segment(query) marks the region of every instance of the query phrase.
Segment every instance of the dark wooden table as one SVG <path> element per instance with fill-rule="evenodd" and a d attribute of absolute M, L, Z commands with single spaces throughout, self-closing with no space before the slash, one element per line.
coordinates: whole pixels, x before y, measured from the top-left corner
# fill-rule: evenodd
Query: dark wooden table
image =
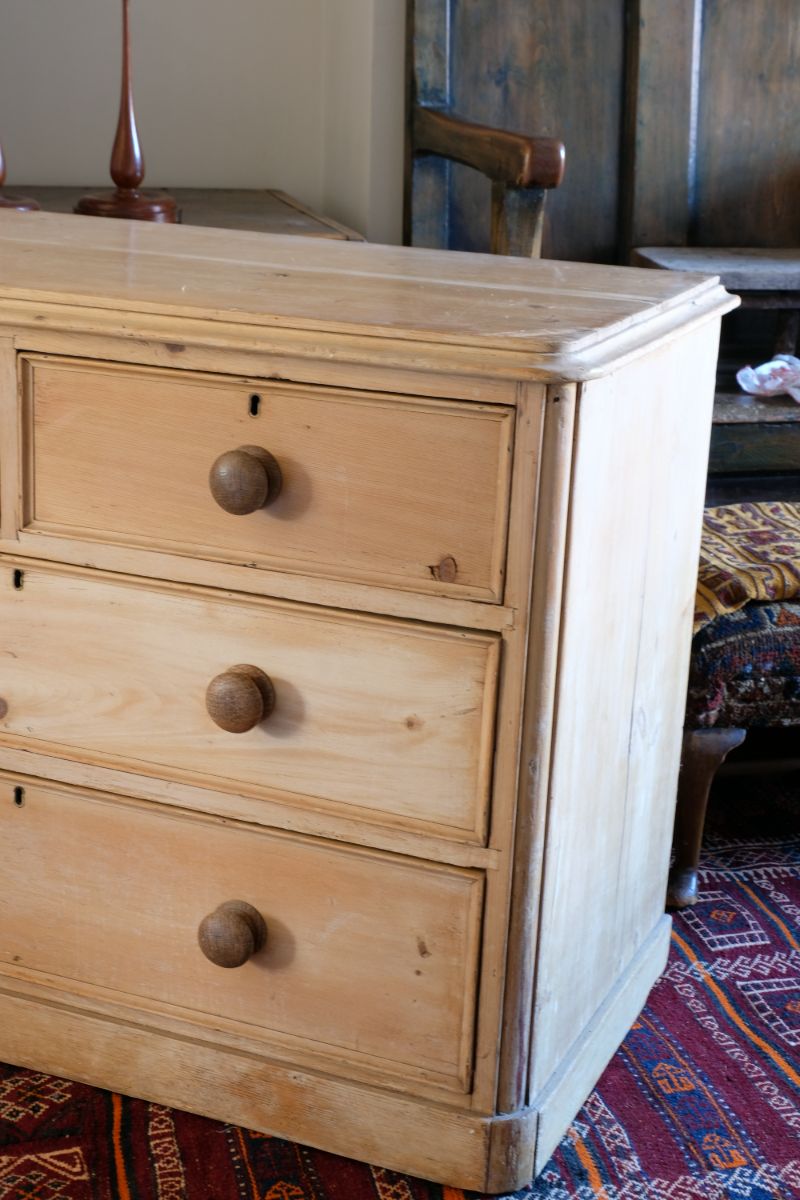
<path fill-rule="evenodd" d="M 800 501 L 800 405 L 787 396 L 763 398 L 749 395 L 718 392 L 715 401 L 710 451 L 707 499 L 709 503 L 732 503 L 748 500 L 785 500 Z"/>
<path fill-rule="evenodd" d="M 167 190 L 178 200 L 182 223 L 202 226 L 327 238 L 337 240 L 365 240 L 361 234 L 327 217 L 320 215 L 282 191 L 271 189 L 214 189 L 176 188 Z M 37 200 L 45 211 L 71 213 L 77 200 L 84 194 L 104 190 L 102 185 L 92 184 L 80 187 L 21 185 L 14 187 L 14 191 Z"/>
<path fill-rule="evenodd" d="M 726 370 L 720 370 L 715 400 L 709 464 L 708 503 L 726 503 L 747 500 L 800 500 L 800 405 L 787 396 L 761 398 L 730 389 Z M 726 289 L 740 296 L 743 308 L 774 309 L 783 315 L 774 352 L 796 354 L 800 319 L 800 248 L 755 248 L 645 247 L 637 249 L 632 256 L 633 264 L 669 270 L 693 271 L 719 276 Z"/>

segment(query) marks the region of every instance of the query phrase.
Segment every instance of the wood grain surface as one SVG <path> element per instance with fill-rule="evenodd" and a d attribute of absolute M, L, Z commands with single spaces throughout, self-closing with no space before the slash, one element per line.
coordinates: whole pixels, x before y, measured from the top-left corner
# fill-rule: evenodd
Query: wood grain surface
<path fill-rule="evenodd" d="M 543 249 L 545 257 L 583 261 L 614 260 L 616 250 L 619 160 L 624 48 L 624 18 L 620 0 L 582 0 L 567 7 L 556 0 L 507 0 L 495 5 L 476 0 L 414 0 L 409 4 L 412 42 L 408 60 L 412 95 L 432 107 L 446 105 L 465 118 L 528 136 L 543 136 L 561 140 L 567 148 L 567 167 L 563 184 L 547 196 Z M 488 249 L 490 195 L 488 182 L 466 167 L 426 160 L 416 165 L 412 208 L 414 244 L 484 251 Z"/>
<path fill-rule="evenodd" d="M 663 963 L 669 924 L 663 915 L 719 321 L 734 303 L 713 279 L 674 273 L 424 252 L 176 227 L 0 213 L 0 772 L 0 905 L 0 1055 L 39 1070 L 61 1073 L 466 1188 L 507 1192 L 530 1181 L 627 1030 Z M 243 445 L 273 451 L 285 483 L 275 503 L 244 516 L 223 513 L 208 490 L 211 464 Z M 265 672 L 274 684 L 274 710 L 250 709 L 245 733 L 219 729 L 206 708 L 208 683 L 245 667 Z M 223 930 L 225 970 L 202 955 L 198 927 L 230 902 L 251 905 L 267 925 L 266 942 Z"/>
<path fill-rule="evenodd" d="M 719 276 L 723 286 L 735 292 L 748 291 L 776 290 L 785 292 L 800 291 L 800 248 L 788 246 L 779 248 L 692 246 L 645 246 L 637 247 L 634 258 L 637 265 L 648 265 L 670 270 L 691 271 Z"/>
<path fill-rule="evenodd" d="M 484 839 L 490 788 L 499 645 L 493 636 L 203 592 L 23 566 L 22 586 L 16 587 L 14 569 L 4 563 L 0 579 L 0 618 L 7 642 L 18 647 L 2 672 L 2 692 L 9 710 L 0 724 L 0 739 L 123 768 L 234 790 L 243 782 L 267 797 L 282 795 L 319 808 L 327 801 L 359 812 L 365 820 L 428 828 L 466 841 Z M 206 690 L 213 677 L 242 662 L 267 672 L 275 687 L 275 706 L 270 718 L 247 733 L 233 734 L 218 728 L 206 712 Z"/>
<path fill-rule="evenodd" d="M 259 335 L 278 329 L 368 336 L 374 348 L 378 334 L 407 342 L 502 350 L 520 355 L 581 355 L 601 343 L 609 352 L 630 346 L 653 320 L 687 303 L 694 292 L 699 317 L 705 304 L 717 309 L 724 301 L 712 280 L 679 274 L 592 265 L 533 261 L 315 240 L 258 236 L 250 233 L 66 217 L 45 213 L 22 214 L 0 212 L 0 271 L 3 281 L 3 304 L 14 299 L 35 302 L 40 318 L 47 302 L 92 310 L 125 310 L 129 321 L 137 313 L 164 317 L 211 318 Z"/>
<path fill-rule="evenodd" d="M 27 786 L 22 807 L 10 803 L 11 786 L 1 781 L 0 821 L 8 862 L 4 872 L 4 919 L 0 936 L 0 960 L 29 972 L 71 979 L 123 994 L 133 1006 L 137 997 L 202 1014 L 201 1025 L 213 1030 L 215 1019 L 252 1027 L 268 1041 L 270 1033 L 315 1042 L 345 1075 L 347 1060 L 379 1061 L 384 1072 L 436 1078 L 458 1091 L 468 1088 L 481 904 L 481 874 L 306 840 L 245 830 L 96 797 Z M 206 959 L 198 944 L 198 926 L 221 902 L 244 899 L 261 914 L 269 930 L 265 945 L 243 966 L 226 972 Z"/>
<path fill-rule="evenodd" d="M 107 363 L 31 359 L 24 373 L 28 513 L 25 525 L 71 535 L 168 549 L 242 563 L 284 567 L 309 573 L 496 600 L 502 598 L 513 411 L 497 407 L 427 403 L 409 398 L 293 388 L 264 381 L 193 377 L 185 372 L 149 372 Z M 264 509 L 234 516 L 218 507 L 208 475 L 221 456 L 254 442 L 277 459 L 282 481 L 279 493 Z M 456 565 L 446 576 L 439 568 L 446 557 Z"/>
<path fill-rule="evenodd" d="M 666 875 L 677 785 L 716 354 L 714 341 L 699 335 L 582 390 L 573 471 L 570 540 L 565 568 L 570 578 L 588 581 L 602 576 L 614 582 L 601 596 L 590 586 L 573 588 L 565 600 L 549 802 L 550 820 L 545 858 L 532 1053 L 532 1094 L 542 1091 L 562 1064 L 562 1050 L 593 1017 L 599 995 L 611 991 L 663 917 Z M 596 905 L 607 914 L 608 923 L 589 934 L 579 915 Z M 669 397 L 692 397 L 676 425 Z M 634 414 L 626 401 L 632 392 L 647 398 Z M 602 523 L 598 523 L 597 489 L 605 494 Z M 609 488 L 606 481 L 625 477 L 626 488 Z M 631 507 L 631 494 L 641 497 L 641 504 Z M 622 622 L 625 636 L 614 634 Z"/>
<path fill-rule="evenodd" d="M 702 27 L 703 0 L 678 0 L 666 4 L 658 0 L 629 0 L 626 47 L 627 96 L 624 110 L 623 173 L 621 198 L 622 258 L 627 261 L 632 248 L 652 244 L 680 245 L 687 239 L 696 201 L 698 68 Z"/>
<path fill-rule="evenodd" d="M 180 223 L 213 228 L 247 230 L 263 233 L 343 240 L 364 241 L 362 235 L 324 215 L 315 212 L 297 199 L 278 189 L 176 188 L 169 188 L 170 193 L 178 202 Z M 86 193 L 99 190 L 95 183 L 78 187 L 31 185 L 24 193 L 35 198 L 44 212 L 71 214 L 79 197 Z"/>
<path fill-rule="evenodd" d="M 704 0 L 697 145 L 697 216 L 691 241 L 704 246 L 797 246 L 800 233 L 797 216 L 800 181 L 800 123 L 797 119 L 799 93 L 797 63 L 800 56 L 800 17 L 795 0 L 776 0 L 740 6 L 721 0 Z"/>

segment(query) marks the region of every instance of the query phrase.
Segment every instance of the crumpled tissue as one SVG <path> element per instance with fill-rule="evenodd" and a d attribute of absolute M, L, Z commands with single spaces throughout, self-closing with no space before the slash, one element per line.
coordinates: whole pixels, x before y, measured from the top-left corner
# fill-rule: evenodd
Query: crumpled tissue
<path fill-rule="evenodd" d="M 749 366 L 738 371 L 736 378 L 741 388 L 747 393 L 760 396 L 772 396 L 786 394 L 800 404 L 800 358 L 788 355 L 776 355 L 774 359 L 754 368 Z"/>

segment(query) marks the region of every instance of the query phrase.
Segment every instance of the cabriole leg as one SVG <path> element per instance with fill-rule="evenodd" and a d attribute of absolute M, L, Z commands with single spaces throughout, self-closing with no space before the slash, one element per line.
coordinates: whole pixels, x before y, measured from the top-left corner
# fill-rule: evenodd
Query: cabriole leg
<path fill-rule="evenodd" d="M 669 876 L 667 899 L 667 907 L 679 909 L 695 904 L 697 897 L 697 873 L 708 800 L 711 785 L 716 772 L 730 751 L 742 743 L 746 735 L 746 729 L 713 728 L 684 731 L 682 757 L 674 831 L 675 860 Z"/>

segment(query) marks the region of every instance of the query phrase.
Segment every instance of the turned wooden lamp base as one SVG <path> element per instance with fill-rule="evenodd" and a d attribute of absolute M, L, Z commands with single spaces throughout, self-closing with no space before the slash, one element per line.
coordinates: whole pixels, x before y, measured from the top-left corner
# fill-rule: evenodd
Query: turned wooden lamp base
<path fill-rule="evenodd" d="M 0 193 L 0 208 L 5 209 L 11 209 L 22 212 L 35 211 L 40 210 L 40 205 L 34 200 L 30 198 L 21 196 L 9 195 Z"/>
<path fill-rule="evenodd" d="M 84 215 L 139 220 L 162 223 L 176 223 L 179 219 L 179 210 L 174 198 L 164 192 L 140 190 L 145 174 L 144 161 L 139 141 L 134 110 L 130 68 L 129 0 L 122 0 L 122 73 L 120 107 L 109 172 L 116 190 L 83 196 L 74 207 L 75 213 Z"/>
<path fill-rule="evenodd" d="M 114 191 L 84 195 L 74 207 L 75 214 L 139 220 L 163 223 L 177 223 L 179 219 L 179 210 L 175 199 L 166 193 L 118 188 Z"/>

